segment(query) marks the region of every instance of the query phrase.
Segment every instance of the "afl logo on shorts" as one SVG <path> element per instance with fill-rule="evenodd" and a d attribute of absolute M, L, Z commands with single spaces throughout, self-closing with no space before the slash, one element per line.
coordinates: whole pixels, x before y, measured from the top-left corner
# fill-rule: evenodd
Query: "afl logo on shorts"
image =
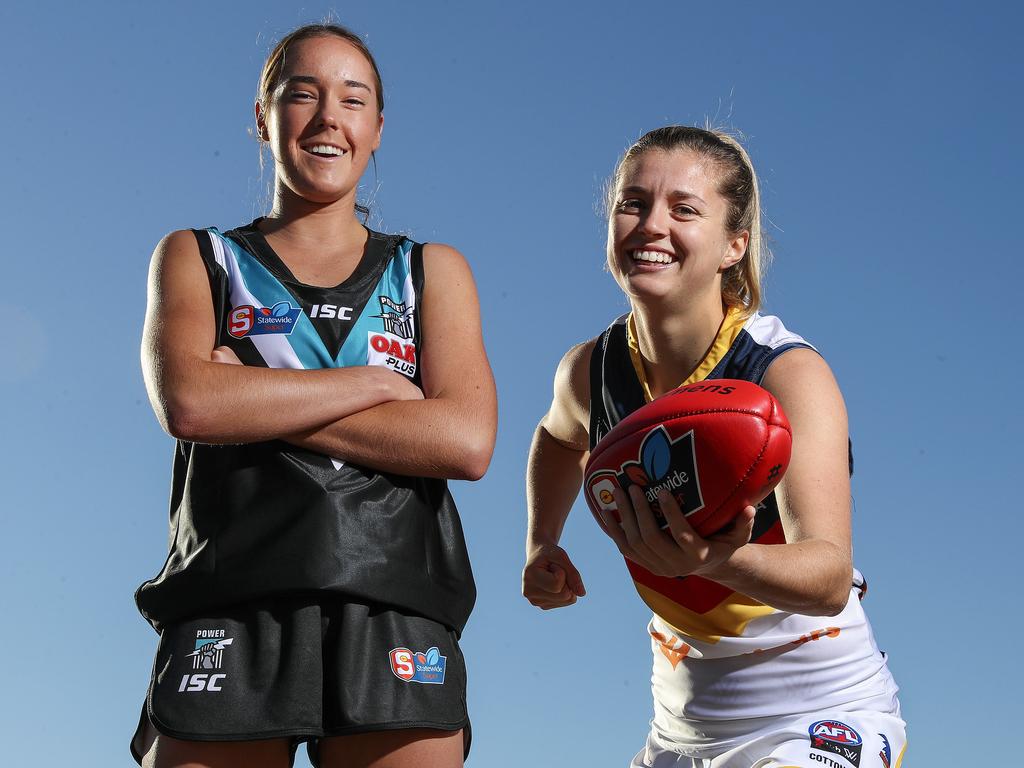
<path fill-rule="evenodd" d="M 856 730 L 841 721 L 825 720 L 813 723 L 809 729 L 809 734 L 812 748 L 833 753 L 842 757 L 854 766 L 858 766 L 863 742 Z"/>
<path fill-rule="evenodd" d="M 294 307 L 287 300 L 276 303 L 271 308 L 243 305 L 235 308 L 229 313 L 228 322 L 228 333 L 235 338 L 242 338 L 250 336 L 273 334 L 291 334 L 302 308 Z"/>
<path fill-rule="evenodd" d="M 389 652 L 391 668 L 396 677 L 406 682 L 415 682 L 429 684 L 444 684 L 446 664 L 446 657 L 440 655 L 438 647 L 432 647 L 426 651 L 420 651 L 414 652 L 404 647 L 398 647 Z"/>

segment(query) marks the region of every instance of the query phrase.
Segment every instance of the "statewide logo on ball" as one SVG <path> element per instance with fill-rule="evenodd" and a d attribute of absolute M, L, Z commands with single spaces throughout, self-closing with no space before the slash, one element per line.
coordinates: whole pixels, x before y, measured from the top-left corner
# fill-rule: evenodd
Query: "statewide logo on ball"
<path fill-rule="evenodd" d="M 671 493 L 686 517 L 704 508 L 696 464 L 693 430 L 673 440 L 663 424 L 646 433 L 636 459 L 623 462 L 617 471 L 599 470 L 589 475 L 586 481 L 587 492 L 596 506 L 604 511 L 614 511 L 616 507 L 612 494 L 616 486 L 625 489 L 635 484 L 642 489 L 660 525 L 664 527 L 666 523 L 657 500 L 658 492 L 663 489 Z"/>
<path fill-rule="evenodd" d="M 441 655 L 437 647 L 432 647 L 425 651 L 418 651 L 414 652 L 404 647 L 398 647 L 391 650 L 389 654 L 391 668 L 396 677 L 406 682 L 415 682 L 429 684 L 444 684 L 447 657 Z"/>

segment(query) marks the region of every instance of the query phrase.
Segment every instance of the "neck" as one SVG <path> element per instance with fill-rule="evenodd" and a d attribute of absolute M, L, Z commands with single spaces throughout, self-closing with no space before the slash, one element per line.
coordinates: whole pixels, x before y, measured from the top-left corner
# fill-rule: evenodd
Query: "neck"
<path fill-rule="evenodd" d="M 683 306 L 668 307 L 663 304 L 632 302 L 633 315 L 636 328 L 638 345 L 652 395 L 656 397 L 680 385 L 699 365 L 716 339 L 725 315 L 725 310 L 719 293 L 704 301 L 687 303 Z"/>
<path fill-rule="evenodd" d="M 355 192 L 331 203 L 316 203 L 301 197 L 280 184 L 275 188 L 274 204 L 272 210 L 262 223 L 261 228 L 264 233 L 284 241 L 301 242 L 311 242 L 322 247 L 324 243 L 341 243 L 365 240 L 364 228 L 355 213 Z"/>

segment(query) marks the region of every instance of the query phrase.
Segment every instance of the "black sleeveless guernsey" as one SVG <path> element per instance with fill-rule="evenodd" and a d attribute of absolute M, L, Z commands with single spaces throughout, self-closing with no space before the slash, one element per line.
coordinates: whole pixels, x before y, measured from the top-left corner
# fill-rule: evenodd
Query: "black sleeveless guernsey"
<path fill-rule="evenodd" d="M 169 555 L 159 575 L 139 586 L 135 598 L 141 614 L 156 628 L 189 616 L 271 595 L 328 591 L 362 602 L 381 603 L 440 622 L 461 633 L 475 600 L 475 587 L 458 512 L 444 480 L 404 476 L 358 467 L 275 440 L 241 445 L 206 445 L 178 440 L 175 451 L 171 497 Z M 272 250 L 254 223 L 223 234 L 214 229 L 194 231 L 212 288 L 217 327 L 217 344 L 230 346 L 246 365 L 304 369 L 382 364 L 420 384 L 420 300 L 423 284 L 422 246 L 403 237 L 370 232 L 363 258 L 351 277 L 338 287 L 324 288 L 300 284 Z"/>

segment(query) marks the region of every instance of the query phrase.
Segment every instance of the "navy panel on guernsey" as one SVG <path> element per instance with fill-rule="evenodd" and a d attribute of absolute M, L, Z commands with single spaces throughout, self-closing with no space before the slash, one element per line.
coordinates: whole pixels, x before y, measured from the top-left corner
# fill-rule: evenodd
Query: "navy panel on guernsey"
<path fill-rule="evenodd" d="M 178 441 L 175 452 L 170 510 L 171 546 L 162 572 L 136 590 L 139 611 L 159 630 L 184 618 L 280 594 L 326 590 L 355 601 L 388 605 L 434 620 L 461 633 L 475 600 L 475 587 L 458 513 L 445 481 L 379 472 L 339 461 L 277 441 L 237 445 L 207 445 Z M 405 238 L 371 233 L 362 263 L 350 279 L 332 288 L 300 285 L 265 253 L 242 247 L 257 240 L 223 236 L 214 229 L 194 232 L 211 281 L 219 344 L 230 346 L 246 365 L 301 368 L 383 364 L 419 383 L 420 301 L 423 280 L 422 247 Z M 344 306 L 350 326 L 338 351 L 329 349 L 308 316 L 314 305 Z"/>

